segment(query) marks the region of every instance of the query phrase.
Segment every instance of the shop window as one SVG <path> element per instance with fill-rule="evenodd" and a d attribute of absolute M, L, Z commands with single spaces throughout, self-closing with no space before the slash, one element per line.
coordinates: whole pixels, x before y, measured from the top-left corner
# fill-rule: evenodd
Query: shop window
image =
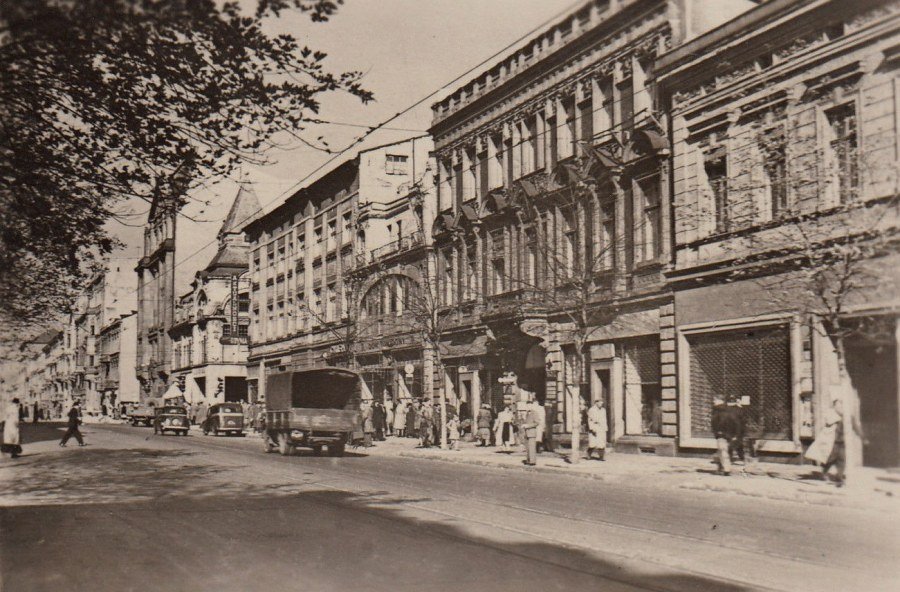
<path fill-rule="evenodd" d="M 662 403 L 660 383 L 660 354 L 658 338 L 631 341 L 626 346 L 627 365 L 626 370 L 626 395 L 625 414 L 626 434 L 662 435 Z"/>
<path fill-rule="evenodd" d="M 745 431 L 748 437 L 760 439 L 788 440 L 792 439 L 792 402 L 789 333 L 787 324 L 771 327 L 757 327 L 731 331 L 692 334 L 687 337 L 689 351 L 691 436 L 712 438 L 711 422 L 712 402 L 714 396 L 726 397 L 732 395 L 749 401 L 749 406 L 744 408 Z"/>

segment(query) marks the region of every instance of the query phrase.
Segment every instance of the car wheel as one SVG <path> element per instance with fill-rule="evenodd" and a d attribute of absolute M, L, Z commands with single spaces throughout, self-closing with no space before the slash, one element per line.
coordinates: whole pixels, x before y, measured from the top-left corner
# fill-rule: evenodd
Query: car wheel
<path fill-rule="evenodd" d="M 213 435 L 217 437 L 219 435 L 219 431 L 217 426 L 214 426 L 212 432 L 213 430 Z"/>
<path fill-rule="evenodd" d="M 338 443 L 340 444 L 329 445 L 328 450 L 329 456 L 336 457 L 342 457 L 344 454 L 344 449 L 345 447 L 343 443 Z"/>
<path fill-rule="evenodd" d="M 317 446 L 313 448 L 314 454 L 316 456 L 321 456 L 323 453 L 323 447 L 321 446 Z"/>
<path fill-rule="evenodd" d="M 204 427 L 202 431 L 204 435 L 209 435 L 209 432 L 208 428 Z"/>
<path fill-rule="evenodd" d="M 279 453 L 283 456 L 289 456 L 293 453 L 294 449 L 293 445 L 289 443 L 289 438 L 287 434 L 281 434 L 279 438 Z"/>

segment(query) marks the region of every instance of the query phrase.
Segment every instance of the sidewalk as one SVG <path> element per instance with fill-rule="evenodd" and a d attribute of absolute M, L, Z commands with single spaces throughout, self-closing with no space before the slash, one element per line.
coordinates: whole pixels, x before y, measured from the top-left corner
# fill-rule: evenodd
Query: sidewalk
<path fill-rule="evenodd" d="M 730 477 L 716 475 L 716 464 L 710 458 L 663 457 L 616 453 L 608 451 L 604 462 L 584 459 L 575 465 L 568 462 L 568 449 L 555 453 L 546 452 L 538 455 L 537 467 L 524 466 L 525 453 L 520 450 L 507 453 L 496 447 L 481 448 L 472 443 L 461 443 L 460 451 L 444 450 L 436 447 L 424 449 L 418 447 L 418 441 L 410 438 L 389 438 L 364 451 L 374 456 L 391 456 L 424 459 L 538 473 L 563 474 L 613 483 L 625 483 L 641 486 L 713 492 L 819 505 L 853 507 L 867 509 L 885 509 L 895 512 L 900 510 L 900 483 L 886 478 L 882 471 L 861 469 L 852 474 L 848 486 L 839 489 L 832 483 L 819 480 L 815 467 L 808 465 L 792 465 L 777 463 L 749 462 L 746 466 L 736 465 Z"/>

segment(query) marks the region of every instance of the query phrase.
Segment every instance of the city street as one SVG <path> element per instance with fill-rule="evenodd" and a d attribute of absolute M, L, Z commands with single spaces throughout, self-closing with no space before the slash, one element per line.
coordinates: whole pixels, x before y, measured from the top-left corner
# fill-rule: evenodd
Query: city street
<path fill-rule="evenodd" d="M 195 428 L 188 437 L 154 436 L 151 429 L 109 424 L 84 426 L 87 447 L 58 448 L 61 425 L 24 426 L 24 457 L 0 464 L 0 572 L 4 591 L 83 590 L 455 590 L 480 588 L 495 590 L 896 590 L 898 542 L 896 513 L 819 506 L 698 491 L 667 490 L 572 477 L 349 452 L 344 458 L 265 455 L 259 439 L 203 436 Z"/>

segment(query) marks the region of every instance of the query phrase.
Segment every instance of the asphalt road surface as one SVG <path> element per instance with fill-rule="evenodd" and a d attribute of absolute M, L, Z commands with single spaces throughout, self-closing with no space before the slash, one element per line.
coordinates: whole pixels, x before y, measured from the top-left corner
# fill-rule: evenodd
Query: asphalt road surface
<path fill-rule="evenodd" d="M 674 490 L 415 459 L 349 453 L 343 458 L 265 455 L 259 440 L 205 436 L 154 436 L 151 429 L 126 426 L 86 426 L 87 447 L 57 448 L 60 426 L 26 426 L 24 458 L 0 463 L 0 589 L 6 592 L 51 591 L 385 591 L 676 590 L 900 590 L 898 513 L 818 506 L 709 492 Z"/>

